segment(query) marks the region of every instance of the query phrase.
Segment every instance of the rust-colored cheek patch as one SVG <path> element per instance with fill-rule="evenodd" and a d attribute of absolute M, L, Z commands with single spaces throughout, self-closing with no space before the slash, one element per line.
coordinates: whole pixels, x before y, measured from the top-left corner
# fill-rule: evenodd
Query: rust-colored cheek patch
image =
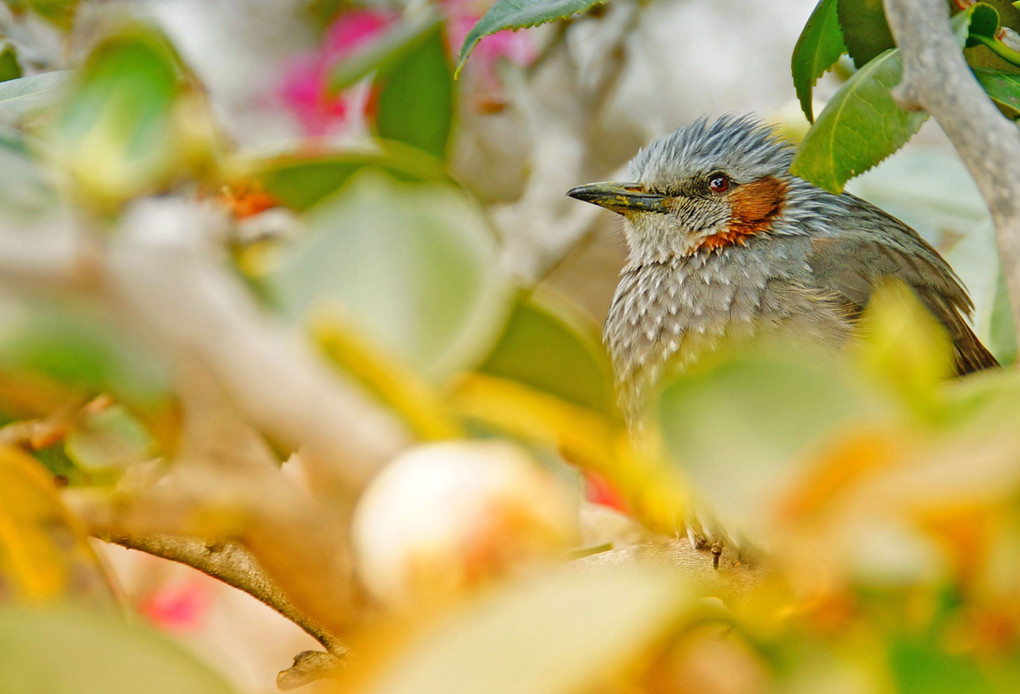
<path fill-rule="evenodd" d="M 702 240 L 697 250 L 713 251 L 734 245 L 745 245 L 751 237 L 769 230 L 775 217 L 781 212 L 786 200 L 787 184 L 779 179 L 769 177 L 758 181 L 739 186 L 728 196 L 731 207 L 731 219 L 726 230 L 709 236 Z"/>

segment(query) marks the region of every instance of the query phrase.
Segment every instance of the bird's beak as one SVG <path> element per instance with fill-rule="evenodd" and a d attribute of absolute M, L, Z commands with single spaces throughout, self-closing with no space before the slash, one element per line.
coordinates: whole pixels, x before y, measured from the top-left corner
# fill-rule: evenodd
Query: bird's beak
<path fill-rule="evenodd" d="M 639 211 L 664 213 L 669 211 L 666 205 L 667 197 L 659 194 L 648 193 L 641 184 L 633 183 L 621 183 L 601 182 L 576 187 L 567 192 L 568 196 L 603 207 L 616 212 Z"/>

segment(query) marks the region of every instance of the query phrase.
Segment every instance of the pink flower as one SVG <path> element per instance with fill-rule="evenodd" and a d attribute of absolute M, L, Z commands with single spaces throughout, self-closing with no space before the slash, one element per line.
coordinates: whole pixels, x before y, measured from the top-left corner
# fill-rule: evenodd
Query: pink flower
<path fill-rule="evenodd" d="M 339 94 L 331 94 L 329 88 L 329 74 L 336 65 L 373 42 L 397 19 L 397 15 L 387 11 L 370 9 L 357 9 L 340 14 L 327 30 L 318 52 L 295 57 L 285 69 L 278 96 L 299 122 L 307 135 L 317 137 L 331 134 L 369 115 L 373 104 L 372 93 L 366 89 L 351 89 Z M 495 70 L 496 62 L 503 59 L 526 66 L 538 56 L 531 35 L 526 32 L 502 31 L 482 39 L 472 54 L 467 72 L 476 76 L 480 104 L 490 100 L 500 101 L 500 86 Z M 479 3 L 474 0 L 442 0 L 441 7 L 446 19 L 447 49 L 454 58 L 468 33 L 485 10 L 487 2 Z"/>
<path fill-rule="evenodd" d="M 349 121 L 355 114 L 364 113 L 370 101 L 364 92 L 350 91 L 331 95 L 329 88 L 329 74 L 338 63 L 373 42 L 397 18 L 393 13 L 379 10 L 359 9 L 341 14 L 327 30 L 322 46 L 318 52 L 297 57 L 285 68 L 282 83 L 278 93 L 285 106 L 296 116 L 308 136 L 322 136 L 334 132 Z"/>
<path fill-rule="evenodd" d="M 138 610 L 156 625 L 165 630 L 178 632 L 191 630 L 200 626 L 211 605 L 212 599 L 210 582 L 203 577 L 195 577 L 185 581 L 169 582 L 161 586 L 141 599 L 138 605 Z"/>

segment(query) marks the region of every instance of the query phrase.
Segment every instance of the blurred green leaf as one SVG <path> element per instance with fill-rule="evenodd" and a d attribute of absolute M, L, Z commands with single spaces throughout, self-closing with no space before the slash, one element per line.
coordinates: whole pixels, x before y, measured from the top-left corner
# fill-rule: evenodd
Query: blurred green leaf
<path fill-rule="evenodd" d="M 929 115 L 925 112 L 908 112 L 900 109 L 890 92 L 902 79 L 902 64 L 898 50 L 892 49 L 872 60 L 849 79 L 828 103 L 803 140 L 791 167 L 792 173 L 832 192 L 839 193 L 848 180 L 874 166 L 901 147 L 917 131 Z"/>
<path fill-rule="evenodd" d="M 60 600 L 71 598 L 87 600 L 97 605 L 114 605 L 115 601 L 105 574 L 87 538 L 68 513 L 60 500 L 52 477 L 41 464 L 22 451 L 2 444 L 0 448 L 0 597 L 25 601 Z M 0 646 L 0 673 L 12 656 L 6 645 Z M 36 690 L 2 686 L 7 680 L 0 674 L 0 691 L 8 692 Z M 0 626 L 0 644 L 5 640 Z"/>
<path fill-rule="evenodd" d="M 1011 117 L 1015 119 L 1020 118 L 1020 75 L 986 68 L 974 68 L 973 73 L 988 95 L 1001 107 L 1007 110 Z"/>
<path fill-rule="evenodd" d="M 247 164 L 245 176 L 258 179 L 266 191 L 294 210 L 305 211 L 342 187 L 354 173 L 367 167 L 385 170 L 392 178 L 407 182 L 420 182 L 425 181 L 446 182 L 450 180 L 441 163 L 410 148 L 400 146 L 399 142 L 386 142 L 382 152 L 375 153 L 359 152 L 346 152 L 307 156 L 295 155 Z"/>
<path fill-rule="evenodd" d="M 468 33 L 460 49 L 455 77 L 459 74 L 472 50 L 482 38 L 505 29 L 517 29 L 530 27 L 568 17 L 588 10 L 607 0 L 497 0 Z"/>
<path fill-rule="evenodd" d="M 19 78 L 22 76 L 22 69 L 14 46 L 8 41 L 0 40 L 0 83 Z"/>
<path fill-rule="evenodd" d="M 508 293 L 497 271 L 494 240 L 482 211 L 459 188 L 433 183 L 411 184 L 399 182 L 382 171 L 367 169 L 357 172 L 337 195 L 324 201 L 309 212 L 309 237 L 285 251 L 279 265 L 266 279 L 267 290 L 286 314 L 297 319 L 319 310 L 338 311 L 341 324 L 350 325 L 427 375 L 440 378 L 471 364 L 486 351 L 502 325 L 508 309 Z"/>
<path fill-rule="evenodd" d="M 547 293 L 519 299 L 498 342 L 479 370 L 491 375 L 515 380 L 573 403 L 600 412 L 614 412 L 615 400 L 611 370 L 607 356 L 598 339 L 597 327 L 586 322 L 584 317 L 556 297 Z"/>
<path fill-rule="evenodd" d="M 0 82 L 0 123 L 10 126 L 19 125 L 31 114 L 51 104 L 54 98 L 70 79 L 71 71 L 54 71 Z"/>
<path fill-rule="evenodd" d="M 832 192 L 839 193 L 847 181 L 873 167 L 905 144 L 927 118 L 927 112 L 908 112 L 899 108 L 891 94 L 902 78 L 902 63 L 898 49 L 890 49 L 871 60 L 853 75 L 832 98 L 805 137 L 791 166 L 792 173 Z M 993 21 L 997 26 L 998 14 L 989 5 L 979 3 L 952 17 L 953 28 L 962 46 L 973 26 L 975 31 L 984 31 Z"/>
<path fill-rule="evenodd" d="M 387 72 L 426 42 L 440 24 L 440 17 L 429 9 L 416 16 L 404 18 L 370 45 L 339 62 L 331 71 L 329 77 L 329 88 L 332 93 L 338 93 L 358 82 L 373 72 Z"/>
<path fill-rule="evenodd" d="M 1004 276 L 1000 271 L 995 288 L 994 299 L 991 312 L 989 334 L 989 347 L 1003 365 L 1007 365 L 1016 362 L 1018 354 L 1018 344 L 1010 299 Z"/>
<path fill-rule="evenodd" d="M 210 137 L 196 96 L 187 93 L 181 65 L 175 52 L 162 34 L 153 29 L 136 25 L 106 38 L 97 45 L 75 77 L 66 99 L 44 131 L 55 165 L 70 174 L 82 203 L 100 208 L 118 204 L 128 198 L 163 188 L 181 175 L 194 158 L 202 156 L 203 137 Z"/>
<path fill-rule="evenodd" d="M 87 304 L 60 304 L 42 301 L 34 301 L 21 304 L 10 303 L 0 304 L 5 318 L 0 324 L 0 370 L 44 374 L 61 383 L 93 392 L 109 392 L 128 401 L 144 406 L 164 400 L 170 395 L 166 365 L 119 328 L 102 313 Z"/>
<path fill-rule="evenodd" d="M 100 615 L 69 607 L 41 610 L 7 608 L 0 610 L 0 651 L 5 655 L 0 660 L 0 691 L 9 692 L 57 694 L 207 694 L 228 694 L 233 691 L 223 678 L 170 638 L 147 628 L 132 626 L 110 615 Z"/>
<path fill-rule="evenodd" d="M 54 190 L 44 178 L 39 168 L 29 155 L 24 138 L 20 133 L 0 128 L 0 205 L 8 214 L 14 211 L 44 213 L 51 212 L 59 208 Z"/>
<path fill-rule="evenodd" d="M 605 567 L 596 573 L 564 569 L 536 579 L 511 584 L 446 616 L 441 622 L 425 630 L 373 670 L 369 662 L 366 673 L 352 672 L 353 691 L 377 694 L 563 694 L 595 690 L 642 655 L 674 624 L 690 597 L 673 579 L 654 571 Z"/>
<path fill-rule="evenodd" d="M 380 137 L 405 142 L 442 160 L 445 156 L 453 115 L 453 87 L 450 67 L 447 61 L 441 29 L 437 26 L 412 49 L 404 53 L 394 65 L 376 80 L 380 85 L 376 126 Z"/>
<path fill-rule="evenodd" d="M 875 375 L 879 383 L 895 390 L 914 410 L 922 413 L 932 411 L 938 404 L 938 392 L 941 384 L 954 374 L 954 361 L 951 341 L 944 328 L 907 286 L 897 281 L 891 281 L 875 289 L 861 320 L 862 338 L 856 346 L 856 353 L 867 372 Z"/>
<path fill-rule="evenodd" d="M 891 644 L 888 653 L 891 669 L 896 681 L 896 691 L 906 694 L 956 694 L 963 691 L 972 694 L 1015 691 L 1020 682 L 1014 680 L 1011 686 L 1004 682 L 993 684 L 974 658 L 947 652 L 934 644 L 906 640 L 901 638 Z"/>
<path fill-rule="evenodd" d="M 838 0 L 838 16 L 843 38 L 848 52 L 856 67 L 861 68 L 871 60 L 886 50 L 896 45 L 885 17 L 882 0 Z"/>
<path fill-rule="evenodd" d="M 120 405 L 115 405 L 99 412 L 88 414 L 77 421 L 68 434 L 65 443 L 65 450 L 71 460 L 85 471 L 101 471 L 124 467 L 151 457 L 154 453 L 154 441 L 142 425 L 127 409 Z"/>
<path fill-rule="evenodd" d="M 22 12 L 29 9 L 61 29 L 68 30 L 73 23 L 79 0 L 8 0 L 7 4 L 15 11 Z"/>
<path fill-rule="evenodd" d="M 745 529 L 754 522 L 775 492 L 797 475 L 809 445 L 819 443 L 850 422 L 887 408 L 882 399 L 869 391 L 840 362 L 821 353 L 800 353 L 789 346 L 755 343 L 741 346 L 666 383 L 659 396 L 658 413 L 663 438 L 673 459 L 690 475 L 698 490 L 708 497 L 723 519 Z"/>
<path fill-rule="evenodd" d="M 819 0 L 798 39 L 792 55 L 791 68 L 796 92 L 802 109 L 809 121 L 814 121 L 812 99 L 813 87 L 819 77 L 835 64 L 843 53 L 847 50 L 842 37 L 837 10 L 837 0 Z"/>

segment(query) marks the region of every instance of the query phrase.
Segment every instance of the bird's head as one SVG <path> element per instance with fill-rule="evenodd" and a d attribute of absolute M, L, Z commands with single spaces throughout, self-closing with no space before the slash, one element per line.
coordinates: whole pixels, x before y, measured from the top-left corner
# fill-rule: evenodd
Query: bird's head
<path fill-rule="evenodd" d="M 632 261 L 653 262 L 746 244 L 757 235 L 772 232 L 774 219 L 782 213 L 792 179 L 788 171 L 792 157 L 792 147 L 778 139 L 771 128 L 750 116 L 725 116 L 713 122 L 701 119 L 651 143 L 637 154 L 630 164 L 628 183 L 595 183 L 574 188 L 568 192 L 569 196 L 607 208 L 624 216 L 628 222 L 626 230 Z"/>

